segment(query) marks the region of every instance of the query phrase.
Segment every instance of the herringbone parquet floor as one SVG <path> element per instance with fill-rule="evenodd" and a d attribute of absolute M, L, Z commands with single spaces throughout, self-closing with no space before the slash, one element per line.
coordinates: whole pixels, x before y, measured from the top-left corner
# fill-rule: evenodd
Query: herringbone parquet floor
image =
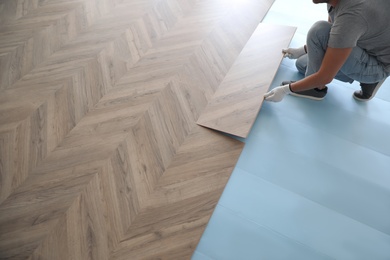
<path fill-rule="evenodd" d="M 193 252 L 227 181 L 243 147 L 242 143 L 196 124 L 197 120 L 271 5 L 273 0 L 249 0 L 243 1 L 207 0 L 3 0 L 0 6 L 0 259 L 188 259 Z"/>

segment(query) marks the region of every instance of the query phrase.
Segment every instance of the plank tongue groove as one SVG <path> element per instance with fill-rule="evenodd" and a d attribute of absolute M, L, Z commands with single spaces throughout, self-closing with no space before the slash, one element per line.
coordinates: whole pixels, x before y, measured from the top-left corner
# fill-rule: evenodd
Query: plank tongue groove
<path fill-rule="evenodd" d="M 259 25 L 219 87 L 205 109 L 200 116 L 197 122 L 199 125 L 237 136 L 246 138 L 250 131 L 263 102 L 263 96 L 268 90 L 277 71 L 283 56 L 281 50 L 288 46 L 295 32 L 296 28 L 287 26 L 263 24 Z"/>

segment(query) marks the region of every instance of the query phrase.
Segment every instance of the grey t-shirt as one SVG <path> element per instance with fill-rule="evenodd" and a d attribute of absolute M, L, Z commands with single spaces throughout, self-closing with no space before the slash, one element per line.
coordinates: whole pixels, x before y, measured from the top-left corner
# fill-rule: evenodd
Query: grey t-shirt
<path fill-rule="evenodd" d="M 378 61 L 382 63 L 388 72 L 390 72 L 390 0 L 341 0 L 330 13 L 333 23 L 328 44 L 329 47 L 336 48 L 349 48 L 357 46 L 367 51 L 371 55 L 376 57 Z"/>

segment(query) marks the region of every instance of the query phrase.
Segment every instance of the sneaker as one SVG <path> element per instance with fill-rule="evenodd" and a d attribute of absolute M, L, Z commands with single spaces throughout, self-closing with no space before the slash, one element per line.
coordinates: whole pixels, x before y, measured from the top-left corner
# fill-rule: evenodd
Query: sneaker
<path fill-rule="evenodd" d="M 379 82 L 370 84 L 364 83 L 360 83 L 361 89 L 362 90 L 355 91 L 353 95 L 354 98 L 359 101 L 368 101 L 372 99 L 375 95 L 379 88 L 383 83 L 386 79 L 383 80 Z"/>
<path fill-rule="evenodd" d="M 294 92 L 290 93 L 290 95 L 306 98 L 314 100 L 323 100 L 325 97 L 327 93 L 328 88 L 326 87 L 322 89 L 320 89 L 316 88 L 308 90 Z M 283 80 L 282 85 L 286 85 L 294 82 L 296 81 L 284 81 Z"/>

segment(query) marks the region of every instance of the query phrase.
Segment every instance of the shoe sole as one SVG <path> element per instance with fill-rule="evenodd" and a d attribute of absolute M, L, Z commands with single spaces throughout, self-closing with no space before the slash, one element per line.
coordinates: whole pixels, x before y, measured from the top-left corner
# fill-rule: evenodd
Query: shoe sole
<path fill-rule="evenodd" d="M 292 92 L 291 94 L 290 92 L 290 95 L 298 97 L 303 98 L 314 100 L 319 101 L 323 100 L 325 97 L 326 96 L 322 97 L 316 97 L 304 95 L 301 95 L 297 93 Z"/>

